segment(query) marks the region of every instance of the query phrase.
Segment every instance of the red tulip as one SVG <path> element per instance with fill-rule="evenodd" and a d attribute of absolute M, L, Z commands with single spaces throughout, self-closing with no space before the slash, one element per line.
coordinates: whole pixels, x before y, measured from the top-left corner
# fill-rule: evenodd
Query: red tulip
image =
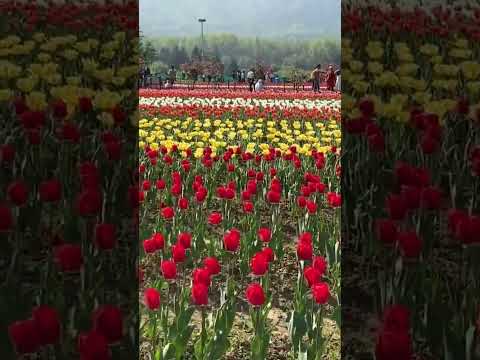
<path fill-rule="evenodd" d="M 387 210 L 391 219 L 394 220 L 402 220 L 405 216 L 407 212 L 407 207 L 405 202 L 401 196 L 392 194 L 387 198 L 386 203 Z"/>
<path fill-rule="evenodd" d="M 201 283 L 194 283 L 191 290 L 192 302 L 196 305 L 201 306 L 208 305 L 208 287 L 204 284 L 200 282 Z"/>
<path fill-rule="evenodd" d="M 160 233 L 154 233 L 150 239 L 157 250 L 161 250 L 164 248 L 165 240 L 162 234 Z"/>
<path fill-rule="evenodd" d="M 256 283 L 252 283 L 247 287 L 246 292 L 246 297 L 248 301 L 251 305 L 258 306 L 262 306 L 265 301 L 265 295 L 263 289 L 260 284 Z"/>
<path fill-rule="evenodd" d="M 188 209 L 189 205 L 188 199 L 184 198 L 180 198 L 178 202 L 178 207 L 183 210 L 184 210 Z"/>
<path fill-rule="evenodd" d="M 160 179 L 156 181 L 156 187 L 158 190 L 162 190 L 165 189 L 166 185 L 165 181 L 161 179 Z"/>
<path fill-rule="evenodd" d="M 307 266 L 304 270 L 304 276 L 307 282 L 309 287 L 311 287 L 315 284 L 321 281 L 322 274 L 316 269 L 315 268 L 311 266 Z"/>
<path fill-rule="evenodd" d="M 208 219 L 208 223 L 211 225 L 217 225 L 221 223 L 222 221 L 222 214 L 221 214 L 217 212 L 212 212 L 214 213 L 211 213 Z"/>
<path fill-rule="evenodd" d="M 161 263 L 161 271 L 163 275 L 166 280 L 171 280 L 176 278 L 176 266 L 174 261 L 170 260 L 163 260 Z"/>
<path fill-rule="evenodd" d="M 51 345 L 55 344 L 59 341 L 61 328 L 59 316 L 58 312 L 53 308 L 46 305 L 42 305 L 37 307 L 32 310 L 32 318 L 35 323 L 40 340 L 41 345 Z"/>
<path fill-rule="evenodd" d="M 143 246 L 145 253 L 150 254 L 155 253 L 158 249 L 156 244 L 154 240 L 150 239 L 145 239 L 143 242 Z"/>
<path fill-rule="evenodd" d="M 39 192 L 40 200 L 44 202 L 56 202 L 60 200 L 61 198 L 62 187 L 60 181 L 56 179 L 52 179 L 41 183 L 39 187 Z"/>
<path fill-rule="evenodd" d="M 307 209 L 309 214 L 315 214 L 317 210 L 317 206 L 315 202 L 311 201 L 307 201 L 306 204 Z"/>
<path fill-rule="evenodd" d="M 301 208 L 305 208 L 307 204 L 307 200 L 305 196 L 299 196 L 297 199 L 297 205 Z"/>
<path fill-rule="evenodd" d="M 112 305 L 103 305 L 98 308 L 93 312 L 92 317 L 93 329 L 97 331 L 103 335 L 106 339 L 109 344 L 116 343 L 122 339 L 123 335 L 123 319 L 121 310 L 117 307 Z"/>
<path fill-rule="evenodd" d="M 102 198 L 102 193 L 98 189 L 94 188 L 87 188 L 80 193 L 77 198 L 76 201 L 77 210 L 80 216 L 86 217 L 95 215 L 101 210 L 102 206 L 103 199 Z"/>
<path fill-rule="evenodd" d="M 202 283 L 206 286 L 209 287 L 211 283 L 211 279 L 210 278 L 211 274 L 208 268 L 197 268 L 193 270 L 192 274 L 193 282 L 194 284 L 198 283 Z"/>
<path fill-rule="evenodd" d="M 91 111 L 92 111 L 93 107 L 91 99 L 87 97 L 83 97 L 79 98 L 79 108 L 82 113 L 87 113 Z"/>
<path fill-rule="evenodd" d="M 314 256 L 313 259 L 312 265 L 314 269 L 316 269 L 321 275 L 322 277 L 325 273 L 327 268 L 327 263 L 326 259 L 322 256 Z"/>
<path fill-rule="evenodd" d="M 337 207 L 341 206 L 341 196 L 342 195 L 331 192 L 327 193 L 327 201 L 330 207 Z"/>
<path fill-rule="evenodd" d="M 268 269 L 268 260 L 263 252 L 257 252 L 252 258 L 250 262 L 250 267 L 253 274 L 257 276 L 261 276 L 265 274 Z"/>
<path fill-rule="evenodd" d="M 376 222 L 376 233 L 379 240 L 383 243 L 387 245 L 391 245 L 395 243 L 397 239 L 397 235 L 398 231 L 397 226 L 395 222 L 389 219 L 378 219 Z"/>
<path fill-rule="evenodd" d="M 159 308 L 160 306 L 160 294 L 158 290 L 154 288 L 147 288 L 144 292 L 144 301 L 146 306 L 151 310 L 155 310 Z"/>
<path fill-rule="evenodd" d="M 181 263 L 185 261 L 186 257 L 186 251 L 182 244 L 180 243 L 179 243 L 172 245 L 172 249 L 171 247 L 172 252 L 172 256 L 175 263 Z"/>
<path fill-rule="evenodd" d="M 7 194 L 10 201 L 17 206 L 21 206 L 25 204 L 27 202 L 28 198 L 28 189 L 27 185 L 24 181 L 20 180 L 18 180 L 9 184 L 8 188 L 7 189 Z"/>
<path fill-rule="evenodd" d="M 269 263 L 273 261 L 275 257 L 275 255 L 273 249 L 269 247 L 264 247 L 262 251 L 263 254 L 266 258 Z"/>
<path fill-rule="evenodd" d="M 243 204 L 243 211 L 246 213 L 252 213 L 254 210 L 254 204 L 250 201 L 244 201 Z"/>
<path fill-rule="evenodd" d="M 412 360 L 413 358 L 411 335 L 407 332 L 401 331 L 382 331 L 379 335 L 376 346 L 375 353 L 375 358 L 378 360 Z"/>
<path fill-rule="evenodd" d="M 269 228 L 260 228 L 258 231 L 258 235 L 259 239 L 263 242 L 268 242 L 270 241 L 272 236 L 271 231 Z"/>
<path fill-rule="evenodd" d="M 422 242 L 415 231 L 404 231 L 399 233 L 397 237 L 399 245 L 403 255 L 408 258 L 414 258 L 419 256 L 421 252 L 422 248 Z"/>
<path fill-rule="evenodd" d="M 173 218 L 175 214 L 174 209 L 170 207 L 166 207 L 162 209 L 161 212 L 162 217 L 166 220 L 169 220 Z"/>
<path fill-rule="evenodd" d="M 267 198 L 268 202 L 273 203 L 271 204 L 276 204 L 280 202 L 281 198 L 281 193 L 279 192 L 270 190 L 270 191 L 267 192 Z"/>
<path fill-rule="evenodd" d="M 394 331 L 396 330 L 401 331 L 408 332 L 410 328 L 410 317 L 411 313 L 409 309 L 405 306 L 398 304 L 394 304 L 384 309 L 383 314 L 383 329 L 389 331 Z"/>
<path fill-rule="evenodd" d="M 41 342 L 37 328 L 37 325 L 33 319 L 28 320 L 18 321 L 13 323 L 9 325 L 8 329 L 8 333 L 11 341 L 17 353 L 22 354 L 26 354 L 38 352 Z"/>
<path fill-rule="evenodd" d="M 226 250 L 232 252 L 233 252 L 237 251 L 240 244 L 240 234 L 239 230 L 235 229 L 232 229 L 224 235 L 224 245 Z"/>
<path fill-rule="evenodd" d="M 92 329 L 89 333 L 81 333 L 78 338 L 78 351 L 82 360 L 93 360 L 95 359 L 110 360 L 111 356 L 106 337 L 100 332 Z"/>
<path fill-rule="evenodd" d="M 215 257 L 208 257 L 204 259 L 203 263 L 204 267 L 208 270 L 211 276 L 212 276 L 216 275 L 220 273 L 221 269 L 220 263 L 218 261 Z"/>
<path fill-rule="evenodd" d="M 177 238 L 178 243 L 182 244 L 182 245 L 185 249 L 189 249 L 191 246 L 192 236 L 190 233 L 186 232 L 183 232 L 179 234 Z"/>
<path fill-rule="evenodd" d="M 16 150 L 14 146 L 11 144 L 4 144 L 0 145 L 0 163 L 5 164 L 10 164 L 14 161 L 15 157 Z"/>
<path fill-rule="evenodd" d="M 117 241 L 115 230 L 115 225 L 113 224 L 101 223 L 103 224 L 97 224 L 96 229 L 95 243 L 98 248 L 104 250 L 109 250 L 113 249 L 116 245 Z"/>
<path fill-rule="evenodd" d="M 299 241 L 297 245 L 297 255 L 300 261 L 301 260 L 312 260 L 313 254 L 313 248 L 311 243 L 304 241 Z"/>
<path fill-rule="evenodd" d="M 75 244 L 64 244 L 56 247 L 54 251 L 54 256 L 55 260 L 59 267 L 62 272 L 79 272 L 83 264 L 83 259 L 82 250 L 80 246 Z"/>
<path fill-rule="evenodd" d="M 151 184 L 149 180 L 144 180 L 142 184 L 142 189 L 145 191 L 149 191 L 151 187 Z"/>
<path fill-rule="evenodd" d="M 324 282 L 319 282 L 315 284 L 314 284 L 311 289 L 313 297 L 316 303 L 321 305 L 326 303 L 330 297 L 330 292 L 328 284 Z"/>

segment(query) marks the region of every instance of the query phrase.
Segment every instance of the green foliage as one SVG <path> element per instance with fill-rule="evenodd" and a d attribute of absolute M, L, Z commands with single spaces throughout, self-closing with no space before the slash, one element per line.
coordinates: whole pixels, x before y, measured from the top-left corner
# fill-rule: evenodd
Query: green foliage
<path fill-rule="evenodd" d="M 245 69 L 261 62 L 275 67 L 290 66 L 306 70 L 311 70 L 318 64 L 340 64 L 341 56 L 340 41 L 328 39 L 296 40 L 284 38 L 269 39 L 263 38 L 238 37 L 232 34 L 215 34 L 205 36 L 205 54 L 216 58 L 220 57 L 224 63 L 228 64 L 235 60 L 240 68 Z M 172 61 L 174 49 L 184 49 L 192 57 L 200 57 L 200 41 L 198 37 L 159 37 L 150 39 L 155 47 L 159 52 L 159 60 L 166 63 L 172 63 L 180 65 Z"/>

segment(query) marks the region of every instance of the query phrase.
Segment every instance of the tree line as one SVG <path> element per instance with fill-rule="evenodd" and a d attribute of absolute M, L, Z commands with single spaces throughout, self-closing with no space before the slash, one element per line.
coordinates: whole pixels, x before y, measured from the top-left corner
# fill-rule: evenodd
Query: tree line
<path fill-rule="evenodd" d="M 256 64 L 261 63 L 271 66 L 273 71 L 281 74 L 291 73 L 293 68 L 299 71 L 309 71 L 318 64 L 334 64 L 339 66 L 341 59 L 340 41 L 333 39 L 303 39 L 281 38 L 274 39 L 241 37 L 231 34 L 216 34 L 205 36 L 204 45 L 204 55 L 221 62 L 224 66 L 224 72 L 227 77 L 235 70 L 242 69 L 248 69 Z M 182 65 L 197 60 L 201 55 L 201 37 L 165 37 L 147 38 L 141 37 L 141 55 L 147 65 L 151 68 L 152 72 L 165 72 L 169 66 L 173 65 L 178 68 Z"/>

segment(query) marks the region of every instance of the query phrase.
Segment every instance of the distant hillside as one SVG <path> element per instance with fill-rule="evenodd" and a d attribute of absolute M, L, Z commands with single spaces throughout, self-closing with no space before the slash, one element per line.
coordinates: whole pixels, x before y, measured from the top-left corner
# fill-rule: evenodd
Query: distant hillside
<path fill-rule="evenodd" d="M 231 33 L 241 36 L 284 37 L 306 39 L 317 37 L 340 37 L 341 12 L 340 7 L 341 0 L 222 0 L 141 0 L 140 5 L 140 29 L 147 37 L 170 36 L 187 36 L 198 35 L 200 31 L 200 26 L 197 19 L 204 16 L 207 20 L 205 27 L 205 33 Z"/>

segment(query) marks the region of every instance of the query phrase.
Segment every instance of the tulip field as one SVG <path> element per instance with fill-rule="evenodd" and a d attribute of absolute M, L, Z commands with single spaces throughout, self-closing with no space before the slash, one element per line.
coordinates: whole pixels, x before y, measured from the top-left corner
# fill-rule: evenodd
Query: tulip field
<path fill-rule="evenodd" d="M 260 93 L 177 89 L 173 90 L 140 90 L 139 154 L 140 194 L 139 226 L 140 235 L 141 359 L 339 359 L 340 291 L 340 155 L 339 94 L 330 93 L 314 96 L 308 92 L 285 93 L 268 90 Z"/>
<path fill-rule="evenodd" d="M 2 359 L 133 359 L 138 351 L 138 343 L 134 335 L 137 328 L 138 300 L 137 274 L 138 232 L 135 224 L 138 192 L 134 174 L 136 167 L 138 111 L 137 83 L 138 63 L 138 5 L 132 2 L 121 4 L 38 2 L 0 1 L 0 12 L 0 138 L 0 353 Z"/>
<path fill-rule="evenodd" d="M 375 352 L 377 360 L 446 359 L 478 359 L 480 355 L 479 339 L 480 323 L 480 254 L 479 250 L 480 208 L 478 193 L 480 168 L 479 107 L 480 96 L 479 29 L 480 7 L 471 5 L 440 6 L 420 8 L 356 7 L 353 1 L 342 10 L 342 31 L 343 87 L 342 104 L 344 177 L 342 187 L 344 204 L 342 216 L 344 248 L 360 255 L 344 271 L 352 274 L 341 280 L 351 291 L 341 304 L 351 314 L 347 328 L 354 328 L 360 334 L 356 338 L 346 339 L 344 351 L 356 358 L 364 358 Z"/>

